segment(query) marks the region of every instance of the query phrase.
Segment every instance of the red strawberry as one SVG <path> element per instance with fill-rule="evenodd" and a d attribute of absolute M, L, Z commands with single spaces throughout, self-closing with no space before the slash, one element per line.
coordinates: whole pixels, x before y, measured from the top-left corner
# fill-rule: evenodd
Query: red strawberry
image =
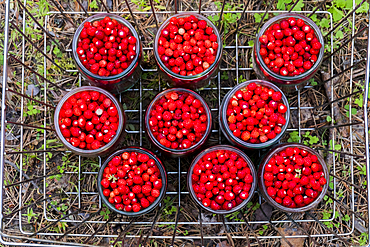
<path fill-rule="evenodd" d="M 158 189 L 154 189 L 151 191 L 151 195 L 154 197 L 159 197 L 160 195 L 160 191 Z"/>
<path fill-rule="evenodd" d="M 141 198 L 140 202 L 142 207 L 145 208 L 149 207 L 150 203 L 146 198 Z"/>
<path fill-rule="evenodd" d="M 253 129 L 252 133 L 251 134 L 251 138 L 257 139 L 259 135 L 259 133 L 257 129 Z"/>
<path fill-rule="evenodd" d="M 152 189 L 150 185 L 143 185 L 141 189 L 143 189 L 140 191 L 144 194 L 147 194 L 151 192 Z"/>
<path fill-rule="evenodd" d="M 132 205 L 132 210 L 135 212 L 139 212 L 141 208 L 140 204 L 136 203 Z"/>
<path fill-rule="evenodd" d="M 143 182 L 143 181 L 142 177 L 138 176 L 134 176 L 133 179 L 134 184 L 142 184 Z"/>
<path fill-rule="evenodd" d="M 137 158 L 139 162 L 145 163 L 146 162 L 149 160 L 149 156 L 146 154 L 142 154 L 140 153 Z"/>
<path fill-rule="evenodd" d="M 268 187 L 267 190 L 268 195 L 272 197 L 274 197 L 276 194 L 276 189 L 272 187 Z"/>
<path fill-rule="evenodd" d="M 136 185 L 132 188 L 132 192 L 136 194 L 138 194 L 142 192 L 142 189 L 140 185 Z"/>

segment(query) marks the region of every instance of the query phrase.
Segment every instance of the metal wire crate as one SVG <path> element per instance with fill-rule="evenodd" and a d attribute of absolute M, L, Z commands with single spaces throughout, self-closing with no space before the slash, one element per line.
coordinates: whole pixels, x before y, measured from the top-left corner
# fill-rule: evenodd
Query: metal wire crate
<path fill-rule="evenodd" d="M 189 195 L 185 188 L 187 169 L 191 158 L 164 159 L 170 180 L 174 185 L 167 193 L 169 202 L 176 206 L 176 216 L 172 222 L 163 217 L 166 202 L 147 218 L 120 218 L 112 214 L 108 216 L 97 193 L 96 182 L 97 170 L 104 160 L 90 160 L 72 155 L 54 141 L 51 114 L 56 104 L 50 97 L 58 98 L 66 89 L 63 84 L 82 84 L 81 77 L 68 61 L 61 60 L 58 51 L 66 53 L 68 58 L 72 58 L 70 43 L 64 48 L 59 41 L 71 39 L 76 28 L 87 16 L 99 12 L 89 11 L 87 6 L 76 0 L 70 4 L 81 11 L 72 11 L 56 0 L 51 0 L 50 4 L 56 11 L 48 11 L 44 23 L 38 23 L 31 12 L 32 1 L 7 1 L 5 11 L 4 62 L 2 82 L 0 177 L 3 188 L 0 199 L 1 235 L 0 241 L 6 245 L 31 246 L 54 246 L 101 244 L 106 243 L 115 244 L 122 241 L 136 239 L 138 245 L 151 239 L 174 246 L 188 243 L 204 245 L 209 240 L 245 241 L 260 246 L 268 245 L 276 239 L 284 239 L 289 246 L 295 246 L 288 240 L 294 238 L 309 238 L 308 245 L 323 246 L 327 241 L 337 243 L 341 246 L 350 245 L 350 239 L 358 230 L 358 224 L 363 224 L 364 232 L 369 233 L 369 187 L 363 188 L 355 174 L 355 166 L 363 164 L 367 169 L 361 178 L 370 184 L 369 163 L 368 113 L 367 109 L 370 66 L 370 38 L 367 38 L 367 50 L 355 51 L 354 46 L 358 36 L 368 29 L 368 37 L 370 30 L 368 26 L 356 27 L 356 11 L 365 1 L 358 4 L 353 0 L 353 8 L 337 23 L 333 23 L 333 16 L 330 12 L 322 10 L 326 0 L 314 8 L 308 2 L 301 13 L 309 16 L 313 14 L 328 18 L 330 27 L 325 39 L 332 53 L 327 56 L 328 62 L 321 68 L 328 72 L 321 85 L 314 86 L 310 85 L 290 95 L 292 114 L 296 116 L 297 125 L 291 124 L 287 132 L 297 132 L 301 142 L 307 131 L 324 134 L 326 129 L 331 133 L 329 137 L 333 144 L 337 141 L 335 129 L 347 128 L 349 134 L 340 151 L 319 140 L 320 145 L 327 148 L 318 148 L 329 160 L 333 186 L 328 195 L 327 201 L 316 210 L 300 215 L 278 213 L 268 218 L 262 206 L 261 212 L 267 217 L 264 221 L 251 216 L 251 207 L 236 216 L 237 220 L 222 216 L 215 220 L 207 221 L 211 216 L 194 207 L 196 213 L 190 218 L 181 217 L 181 213 L 189 209 L 183 206 L 183 199 Z M 154 27 L 175 12 L 192 11 L 208 15 L 241 14 L 235 29 L 250 28 L 252 38 L 268 14 L 279 14 L 287 11 L 270 10 L 277 4 L 269 0 L 266 8 L 256 3 L 248 10 L 249 1 L 239 10 L 224 10 L 225 0 L 220 11 L 209 10 L 206 4 L 199 3 L 169 2 L 164 10 L 158 10 L 150 0 L 151 11 L 135 11 L 132 4 L 122 3 L 124 9 L 113 10 L 104 0 L 98 0 L 101 10 L 126 16 L 138 28 L 143 21 L 149 23 Z M 217 78 L 207 87 L 199 91 L 200 95 L 214 94 L 218 100 L 209 103 L 215 120 L 222 97 L 232 88 L 223 75 L 227 72 L 237 84 L 242 80 L 241 75 L 248 78 L 253 70 L 248 62 L 241 62 L 242 58 L 248 61 L 252 47 L 240 42 L 244 33 L 236 32 L 233 43 L 224 45 L 224 55 L 234 57 L 229 64 L 223 63 Z M 127 133 L 138 138 L 139 144 L 127 139 L 125 145 L 135 144 L 146 147 L 150 145 L 145 138 L 143 119 L 149 98 L 162 90 L 165 85 L 156 73 L 157 69 L 153 66 L 143 68 L 144 72 L 151 73 L 152 78 L 143 77 L 135 87 L 118 96 L 122 103 L 128 103 L 127 95 L 139 98 L 138 104 L 126 111 L 130 119 Z M 329 119 L 335 119 L 334 108 L 344 101 L 348 101 L 348 111 L 352 112 L 355 96 L 363 94 L 362 118 L 350 114 L 340 121 L 306 127 L 304 114 L 322 115 L 325 107 L 330 107 Z M 316 106 L 307 106 L 304 95 L 311 89 L 321 87 L 325 83 L 329 93 L 327 103 Z M 43 211 L 42 228 L 34 229 L 26 223 L 32 207 Z M 341 45 L 334 44 L 334 31 L 349 21 L 354 25 Z M 34 42 L 26 21 L 31 18 L 44 38 L 41 47 Z M 8 82 L 11 78 L 10 64 L 19 67 L 17 73 L 21 73 L 21 81 L 17 88 L 8 88 Z M 334 90 L 336 78 L 346 76 L 350 91 L 335 95 Z M 146 36 L 142 34 L 144 55 L 149 57 L 153 48 L 153 37 L 148 30 Z M 14 112 L 7 110 L 13 96 L 20 96 L 20 117 L 14 117 Z M 209 145 L 226 142 L 215 123 Z M 246 20 L 251 20 L 255 13 L 262 15 L 258 28 L 242 26 Z M 42 89 L 38 101 L 33 93 L 26 92 L 26 85 L 38 83 Z M 12 33 L 22 36 L 21 46 L 22 54 L 12 53 L 15 43 Z M 340 231 L 331 224 L 339 222 L 336 213 L 349 216 Z M 37 64 L 35 59 L 28 62 L 26 54 L 31 49 L 36 56 L 43 56 L 43 64 Z M 300 232 L 295 235 L 288 235 L 279 228 L 286 225 L 294 226 Z M 344 54 L 342 60 L 334 61 L 334 55 L 345 49 L 349 44 L 351 51 L 350 55 Z M 338 194 L 344 185 L 350 188 L 345 202 Z M 171 228 L 171 235 L 162 235 L 154 230 Z M 265 224 L 270 231 L 256 233 L 255 228 Z M 351 133 L 360 128 L 366 134 L 361 138 Z M 263 199 L 256 193 L 254 206 L 263 204 Z M 224 233 L 208 234 L 211 228 L 222 228 Z M 94 187 L 86 187 L 85 181 L 95 179 Z M 28 162 L 34 162 L 35 170 L 25 171 L 25 167 L 29 170 Z M 10 197 L 10 190 L 16 194 L 16 205 Z M 60 21 L 66 30 L 54 28 Z M 35 122 L 33 115 L 42 116 L 42 121 Z M 355 73 L 360 66 L 365 73 L 359 75 Z M 30 108 L 37 110 L 30 115 L 25 114 Z M 32 129 L 31 136 L 24 134 L 27 128 Z M 347 164 L 347 174 L 342 171 L 343 163 Z M 310 230 L 316 227 L 323 231 L 315 233 Z M 50 75 L 49 68 L 60 73 Z M 359 59 L 359 53 L 365 54 L 366 59 Z M 194 229 L 186 234 L 180 229 Z M 362 87 L 363 91 L 353 91 L 358 86 Z M 300 2 L 295 0 L 290 10 Z M 367 208 L 359 208 L 359 201 Z M 57 52 L 51 52 L 53 47 L 58 47 Z M 33 195 L 38 195 L 38 200 L 31 199 Z M 74 186 L 64 186 L 68 181 Z M 33 47 L 26 47 L 27 40 Z M 61 162 L 68 164 L 61 169 Z M 330 214 L 323 217 L 323 210 Z M 38 146 L 32 146 L 32 142 L 38 142 Z M 129 230 L 137 226 L 135 233 Z M 153 86 L 154 79 L 159 81 Z M 55 181 L 56 175 L 61 180 Z M 11 141 L 9 135 L 15 136 Z"/>

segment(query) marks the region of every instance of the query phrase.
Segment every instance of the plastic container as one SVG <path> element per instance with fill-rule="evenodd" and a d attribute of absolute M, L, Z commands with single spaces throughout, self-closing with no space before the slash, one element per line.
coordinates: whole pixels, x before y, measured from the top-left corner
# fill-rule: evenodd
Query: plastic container
<path fill-rule="evenodd" d="M 288 126 L 290 117 L 290 113 L 289 102 L 284 94 L 277 86 L 270 82 L 261 80 L 251 80 L 239 84 L 236 86 L 226 94 L 221 104 L 219 112 L 219 121 L 221 130 L 224 135 L 229 142 L 241 148 L 246 149 L 261 149 L 266 148 L 279 142 L 284 135 Z M 228 104 L 231 99 L 238 90 L 245 88 L 249 84 L 254 82 L 259 85 L 262 85 L 270 88 L 276 91 L 279 91 L 282 95 L 282 101 L 288 109 L 285 114 L 286 124 L 282 128 L 281 133 L 277 135 L 274 139 L 271 139 L 266 142 L 262 143 L 254 144 L 246 142 L 241 139 L 234 136 L 228 125 L 227 121 L 226 112 Z"/>
<path fill-rule="evenodd" d="M 72 90 L 65 95 L 59 102 L 55 110 L 54 117 L 54 125 L 57 136 L 61 141 L 65 147 L 74 153 L 86 157 L 93 157 L 102 156 L 106 155 L 115 150 L 122 140 L 125 134 L 126 116 L 122 106 L 118 100 L 111 94 L 105 90 L 97 87 L 89 86 L 84 86 Z M 94 150 L 86 150 L 74 147 L 64 137 L 61 132 L 59 125 L 59 113 L 61 109 L 64 104 L 69 98 L 71 96 L 79 92 L 83 92 L 84 91 L 96 91 L 100 93 L 104 94 L 113 102 L 117 109 L 119 118 L 119 123 L 116 135 L 115 135 L 111 141 L 104 146 L 98 149 Z"/>
<path fill-rule="evenodd" d="M 167 174 L 165 169 L 160 159 L 159 159 L 150 151 L 144 148 L 138 147 L 126 147 L 111 154 L 100 168 L 98 175 L 98 191 L 101 198 L 103 202 L 110 210 L 123 215 L 133 217 L 143 215 L 148 213 L 155 209 L 163 199 L 166 193 L 167 187 Z M 146 154 L 152 159 L 155 160 L 156 164 L 160 171 L 162 180 L 162 187 L 160 192 L 160 196 L 148 207 L 144 209 L 137 212 L 132 212 L 134 211 L 128 212 L 119 210 L 114 207 L 103 194 L 103 190 L 100 181 L 102 180 L 105 167 L 107 166 L 110 160 L 114 157 L 125 152 L 134 152 Z"/>
<path fill-rule="evenodd" d="M 252 58 L 253 60 L 253 68 L 256 73 L 258 78 L 269 81 L 274 83 L 280 87 L 291 87 L 287 90 L 283 89 L 283 91 L 288 92 L 291 88 L 295 86 L 299 88 L 303 87 L 308 80 L 313 77 L 318 70 L 322 62 L 324 55 L 324 40 L 321 32 L 318 26 L 309 18 L 305 16 L 299 14 L 291 13 L 284 13 L 274 17 L 269 20 L 263 25 L 258 34 L 254 43 L 253 54 Z M 259 37 L 263 35 L 268 28 L 272 25 L 282 20 L 290 18 L 290 17 L 299 18 L 304 20 L 306 24 L 310 26 L 314 30 L 317 37 L 322 46 L 318 55 L 317 61 L 313 64 L 312 68 L 305 72 L 299 75 L 295 76 L 283 76 L 275 73 L 271 71 L 268 67 L 263 61 L 261 56 L 259 52 L 260 48 L 260 44 Z"/>
<path fill-rule="evenodd" d="M 134 27 L 125 19 L 117 15 L 109 13 L 101 13 L 89 17 L 78 27 L 74 35 L 72 43 L 72 50 L 73 58 L 75 62 L 77 68 L 83 77 L 86 81 L 82 83 L 94 86 L 100 87 L 114 94 L 118 94 L 125 91 L 130 88 L 140 79 L 142 71 L 140 66 L 142 55 L 142 46 L 140 38 L 137 33 Z M 128 68 L 121 73 L 113 76 L 104 77 L 98 75 L 91 72 L 83 65 L 78 56 L 76 51 L 79 38 L 81 32 L 86 22 L 91 22 L 104 19 L 107 16 L 116 20 L 130 29 L 131 32 L 137 40 L 136 45 L 136 49 L 137 51 L 136 56 Z"/>
<path fill-rule="evenodd" d="M 329 179 L 329 172 L 326 164 L 324 160 L 316 151 L 309 147 L 302 144 L 296 143 L 284 143 L 276 146 L 269 151 L 262 159 L 259 165 L 258 174 L 258 183 L 259 189 L 262 194 L 264 198 L 269 204 L 282 211 L 290 213 L 299 213 L 310 210 L 316 207 L 321 201 L 324 197 L 328 189 Z M 317 156 L 318 162 L 322 165 L 324 174 L 327 181 L 318 197 L 311 203 L 303 207 L 297 208 L 292 208 L 286 207 L 278 203 L 270 197 L 267 193 L 267 189 L 265 185 L 263 176 L 265 167 L 269 160 L 277 153 L 289 147 L 299 148 Z"/>
<path fill-rule="evenodd" d="M 168 89 L 156 95 L 156 96 L 149 105 L 146 111 L 145 122 L 146 132 L 149 137 L 150 141 L 163 153 L 172 157 L 180 157 L 188 155 L 192 153 L 201 148 L 201 147 L 207 140 L 211 132 L 212 126 L 212 117 L 211 112 L 207 104 L 201 96 L 193 91 L 188 89 L 180 88 L 171 88 L 173 89 Z M 150 115 L 150 111 L 151 113 L 153 107 L 160 98 L 171 92 L 182 92 L 187 93 L 193 96 L 201 102 L 206 112 L 208 122 L 207 123 L 207 128 L 205 133 L 201 140 L 197 143 L 189 148 L 185 149 L 176 149 L 168 148 L 163 145 L 156 139 L 152 133 L 149 123 Z"/>
<path fill-rule="evenodd" d="M 205 210 L 215 214 L 229 214 L 234 212 L 240 210 L 245 207 L 248 202 L 250 201 L 254 194 L 257 184 L 257 174 L 252 161 L 250 159 L 245 153 L 238 149 L 234 147 L 227 145 L 218 145 L 204 150 L 196 156 L 188 170 L 187 177 L 187 188 L 190 193 L 191 197 L 194 201 L 197 204 Z M 192 172 L 194 167 L 203 156 L 214 151 L 218 151 L 219 150 L 224 150 L 231 151 L 236 153 L 240 156 L 248 163 L 253 179 L 252 187 L 250 188 L 249 195 L 243 202 L 230 210 L 214 210 L 209 207 L 205 207 L 198 199 L 193 189 L 192 178 Z"/>
<path fill-rule="evenodd" d="M 201 88 L 209 84 L 211 79 L 216 77 L 219 67 L 221 61 L 222 53 L 223 46 L 222 39 L 215 25 L 207 18 L 199 14 L 190 12 L 186 12 L 177 14 L 170 17 L 164 22 L 163 22 L 158 31 L 155 38 L 154 49 L 154 56 L 158 67 L 161 74 L 166 80 L 171 87 L 180 87 L 194 89 Z M 191 76 L 183 76 L 174 73 L 165 66 L 161 60 L 157 49 L 158 45 L 158 41 L 163 29 L 167 27 L 172 17 L 187 17 L 191 15 L 193 15 L 200 20 L 205 20 L 209 26 L 213 28 L 214 32 L 217 36 L 217 41 L 219 45 L 217 51 L 215 62 L 206 70 L 199 74 Z"/>

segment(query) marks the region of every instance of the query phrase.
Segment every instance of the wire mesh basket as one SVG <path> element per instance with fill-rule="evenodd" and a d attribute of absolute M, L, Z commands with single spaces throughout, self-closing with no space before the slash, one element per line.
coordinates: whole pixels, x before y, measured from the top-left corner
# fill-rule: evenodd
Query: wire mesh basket
<path fill-rule="evenodd" d="M 368 245 L 369 223 L 369 173 L 368 102 L 370 45 L 368 19 L 368 2 L 354 1 L 341 11 L 335 2 L 269 1 L 252 1 L 233 3 L 224 2 L 150 1 L 113 1 L 105 0 L 61 2 L 57 0 L 45 1 L 5 0 L 4 61 L 2 85 L 0 177 L 3 188 L 1 195 L 1 242 L 5 245 L 32 246 L 80 246 L 100 245 L 123 246 L 128 243 L 139 245 L 202 246 L 217 244 L 221 246 L 279 246 L 335 246 Z M 246 208 L 232 215 L 216 216 L 203 211 L 191 202 L 186 186 L 186 176 L 192 157 L 170 159 L 162 157 L 168 173 L 169 188 L 165 199 L 157 210 L 147 215 L 136 218 L 126 218 L 112 213 L 104 207 L 97 192 L 97 172 L 105 158 L 90 159 L 77 156 L 65 150 L 56 138 L 52 124 L 52 114 L 56 104 L 65 92 L 84 83 L 72 61 L 71 39 L 78 25 L 91 14 L 108 12 L 121 15 L 131 22 L 141 35 L 144 59 L 142 79 L 132 88 L 118 96 L 129 119 L 124 146 L 136 145 L 151 148 L 144 129 L 143 118 L 147 106 L 156 93 L 161 92 L 167 85 L 158 74 L 153 57 L 153 41 L 158 25 L 174 13 L 184 11 L 199 12 L 215 22 L 224 33 L 224 59 L 217 77 L 207 87 L 197 90 L 208 102 L 215 120 L 223 97 L 236 83 L 255 77 L 251 63 L 252 46 L 256 33 L 268 16 L 293 11 L 313 18 L 323 27 L 326 43 L 326 56 L 320 71 L 308 85 L 289 94 L 292 119 L 286 137 L 281 141 L 298 141 L 312 146 L 324 156 L 330 169 L 330 188 L 324 200 L 317 209 L 302 214 L 290 214 L 274 211 L 257 192 Z M 226 143 L 217 122 L 213 125 L 212 135 L 207 146 Z M 256 161 L 263 151 L 259 153 L 246 153 Z"/>

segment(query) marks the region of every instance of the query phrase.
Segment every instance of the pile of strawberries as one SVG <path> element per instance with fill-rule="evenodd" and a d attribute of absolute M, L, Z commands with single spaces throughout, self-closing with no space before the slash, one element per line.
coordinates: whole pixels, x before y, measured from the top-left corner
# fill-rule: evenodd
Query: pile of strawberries
<path fill-rule="evenodd" d="M 287 148 L 274 155 L 265 166 L 263 176 L 263 180 L 266 187 L 268 196 L 269 196 L 278 203 L 285 207 L 294 208 L 298 208 L 303 207 L 313 202 L 320 194 L 327 181 L 323 168 L 318 159 L 317 156 L 310 153 L 305 150 L 298 148 L 287 147 Z"/>
<path fill-rule="evenodd" d="M 101 148 L 111 141 L 116 134 L 119 126 L 119 117 L 116 105 L 104 94 L 94 91 L 85 91 L 76 93 L 69 97 L 67 101 L 63 105 L 59 113 L 59 127 L 64 138 L 75 147 L 78 148 L 88 150 L 93 150 Z"/>
<path fill-rule="evenodd" d="M 192 186 L 197 198 L 205 207 L 209 207 L 213 210 L 231 210 L 248 198 L 254 180 L 248 162 L 235 152 L 224 150 L 220 150 L 207 153 L 194 165 L 192 172 Z"/>
<path fill-rule="evenodd" d="M 127 212 L 137 212 L 150 206 L 161 195 L 160 193 L 163 185 L 160 171 L 156 164 L 155 160 L 151 159 L 147 154 L 135 152 L 125 152 L 120 155 L 113 157 L 105 168 L 101 185 L 104 188 L 103 191 L 104 196 L 108 198 L 109 203 L 113 204 L 117 210 L 123 210 Z"/>
<path fill-rule="evenodd" d="M 133 35 L 128 27 L 118 22 L 118 21 L 107 16 L 103 20 L 91 22 L 86 22 L 80 34 L 76 51 L 80 60 L 85 67 L 94 74 L 105 77 L 116 75 L 121 73 L 128 68 L 136 56 L 137 50 L 136 44 L 137 40 Z"/>
<path fill-rule="evenodd" d="M 322 45 L 316 36 L 314 29 L 309 25 L 305 23 L 302 19 L 297 19 L 293 17 L 288 18 L 274 24 L 267 29 L 264 34 L 259 37 L 260 44 L 261 42 L 259 53 L 262 57 L 265 64 L 275 73 L 284 76 L 295 76 L 303 73 L 312 68 L 313 64 L 317 62 Z"/>
<path fill-rule="evenodd" d="M 174 73 L 184 76 L 189 76 L 199 74 L 208 69 L 215 61 L 218 48 L 217 36 L 214 32 L 213 28 L 208 25 L 207 21 L 203 20 L 199 20 L 193 15 L 186 17 L 172 17 L 167 27 L 163 29 L 159 37 L 157 51 L 163 64 Z"/>
<path fill-rule="evenodd" d="M 190 93 L 182 91 L 172 91 L 156 100 L 156 101 L 149 113 L 149 124 L 150 128 L 149 130 L 158 141 L 162 145 L 168 148 L 175 149 L 187 149 L 198 143 L 203 137 L 207 129 L 209 119 L 207 117 L 206 111 L 208 106 L 202 104 L 200 100 Z"/>
<path fill-rule="evenodd" d="M 226 115 L 228 126 L 234 136 L 246 142 L 254 144 L 259 143 L 263 143 L 274 138 L 283 131 L 281 127 L 286 124 L 285 114 L 287 110 L 287 106 L 282 101 L 282 94 L 278 91 L 272 89 L 252 82 L 245 88 L 237 91 L 228 103 Z"/>

